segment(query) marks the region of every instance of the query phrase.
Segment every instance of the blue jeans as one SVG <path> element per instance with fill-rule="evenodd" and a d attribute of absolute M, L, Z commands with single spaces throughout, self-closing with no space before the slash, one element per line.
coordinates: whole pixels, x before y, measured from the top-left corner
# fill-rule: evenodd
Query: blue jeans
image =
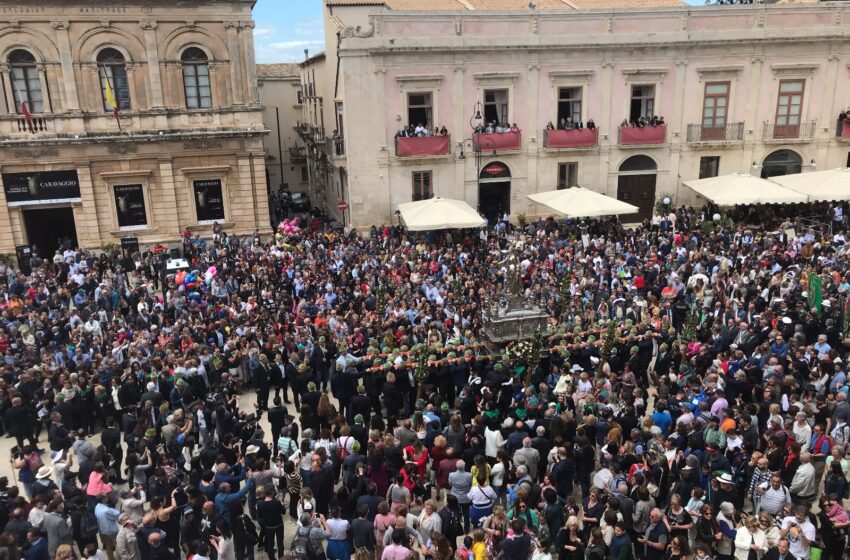
<path fill-rule="evenodd" d="M 479 508 L 474 505 L 471 506 L 469 512 L 470 525 L 474 528 L 478 528 L 481 519 L 488 516 L 492 514 L 493 510 L 493 504 L 486 508 Z"/>

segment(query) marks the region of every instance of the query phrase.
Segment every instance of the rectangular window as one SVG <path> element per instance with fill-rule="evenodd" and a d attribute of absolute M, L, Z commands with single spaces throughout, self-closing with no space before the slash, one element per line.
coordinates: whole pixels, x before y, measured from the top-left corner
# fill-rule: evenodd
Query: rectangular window
<path fill-rule="evenodd" d="M 779 90 L 776 114 L 776 126 L 795 126 L 800 124 L 801 110 L 804 93 L 805 80 L 781 80 L 779 86 Z"/>
<path fill-rule="evenodd" d="M 17 114 L 23 114 L 21 103 L 26 101 L 28 111 L 33 114 L 44 112 L 44 105 L 39 74 L 36 66 L 34 65 L 12 65 L 10 68 L 10 73 Z"/>
<path fill-rule="evenodd" d="M 429 199 L 433 197 L 432 182 L 432 172 L 430 171 L 412 172 L 413 191 L 412 194 L 412 200 L 416 201 Z"/>
<path fill-rule="evenodd" d="M 296 92 L 297 104 L 299 105 L 303 104 L 303 91 L 299 88 Z"/>
<path fill-rule="evenodd" d="M 655 109 L 654 105 L 655 89 L 655 85 L 634 85 L 631 89 L 630 122 L 638 122 L 642 117 L 651 118 L 654 114 Z"/>
<path fill-rule="evenodd" d="M 120 228 L 129 228 L 142 227 L 147 225 L 143 186 L 139 184 L 131 185 L 118 185 L 114 186 L 114 192 L 118 224 Z"/>
<path fill-rule="evenodd" d="M 557 189 L 560 190 L 578 186 L 577 175 L 578 163 L 575 162 L 558 163 L 558 176 Z"/>
<path fill-rule="evenodd" d="M 114 109 L 108 100 L 107 83 L 112 92 L 115 101 L 118 105 L 118 109 L 123 110 L 131 110 L 128 76 L 124 64 L 110 64 L 101 66 L 99 73 L 101 80 L 101 87 L 104 110 L 110 112 Z"/>
<path fill-rule="evenodd" d="M 308 183 L 309 178 L 308 169 L 305 165 L 300 168 L 301 176 L 301 183 Z"/>
<path fill-rule="evenodd" d="M 433 116 L 432 93 L 408 93 L 408 123 L 414 127 L 420 125 L 430 128 L 433 126 Z"/>
<path fill-rule="evenodd" d="M 704 128 L 717 128 L 724 127 L 726 123 L 730 86 L 730 82 L 720 82 L 718 83 L 707 83 L 705 87 L 703 115 L 702 124 Z"/>
<path fill-rule="evenodd" d="M 582 121 L 582 87 L 572 87 L 570 88 L 559 88 L 558 105 L 558 127 L 562 122 L 570 124 L 578 123 Z"/>
<path fill-rule="evenodd" d="M 344 137 L 343 112 L 343 102 L 335 102 L 336 124 L 336 129 L 339 137 Z"/>
<path fill-rule="evenodd" d="M 209 222 L 223 220 L 225 217 L 222 184 L 220 179 L 214 180 L 194 180 L 193 185 L 197 216 L 198 222 Z"/>
<path fill-rule="evenodd" d="M 502 126 L 510 126 L 508 107 L 509 95 L 508 90 L 484 90 L 484 122 L 491 123 L 495 121 Z"/>
<path fill-rule="evenodd" d="M 720 156 L 705 156 L 700 158 L 699 179 L 715 177 L 719 176 L 719 166 Z"/>
<path fill-rule="evenodd" d="M 211 96 L 211 87 L 208 64 L 187 64 L 183 65 L 184 86 L 187 106 L 188 109 L 208 108 L 212 107 Z"/>

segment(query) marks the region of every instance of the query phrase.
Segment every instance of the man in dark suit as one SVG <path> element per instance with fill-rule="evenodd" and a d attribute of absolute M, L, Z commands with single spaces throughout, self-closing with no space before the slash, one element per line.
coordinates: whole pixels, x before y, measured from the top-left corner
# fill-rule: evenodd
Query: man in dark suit
<path fill-rule="evenodd" d="M 394 372 L 387 373 L 386 381 L 383 386 L 382 391 L 384 402 L 387 412 L 387 416 L 388 426 L 394 427 L 399 417 L 399 409 L 403 404 L 403 399 L 401 393 L 395 383 L 396 380 Z"/>
<path fill-rule="evenodd" d="M 9 433 L 15 437 L 18 446 L 23 448 L 25 439 L 29 441 L 33 448 L 37 448 L 37 442 L 34 436 L 36 419 L 34 411 L 31 408 L 24 406 L 21 398 L 16 396 L 12 400 L 12 405 L 6 412 L 4 416 L 4 423 Z"/>
<path fill-rule="evenodd" d="M 366 394 L 366 389 L 364 385 L 358 384 L 356 390 L 356 394 L 351 399 L 349 409 L 353 419 L 354 418 L 359 415 L 363 418 L 371 418 L 371 402 L 369 398 Z"/>
<path fill-rule="evenodd" d="M 106 427 L 101 434 L 101 440 L 103 445 L 107 452 L 115 459 L 117 464 L 122 464 L 123 456 L 123 450 L 120 443 L 121 439 L 121 432 L 116 428 L 114 418 L 110 416 L 106 420 Z"/>
<path fill-rule="evenodd" d="M 273 400 L 273 407 L 268 410 L 267 415 L 267 419 L 271 427 L 272 441 L 276 446 L 288 412 L 287 408 L 282 406 L 280 396 L 275 396 Z"/>
<path fill-rule="evenodd" d="M 271 386 L 271 369 L 268 363 L 268 357 L 264 354 L 259 354 L 258 364 L 254 369 L 252 375 L 257 387 L 257 402 L 259 410 L 268 410 L 268 402 Z"/>

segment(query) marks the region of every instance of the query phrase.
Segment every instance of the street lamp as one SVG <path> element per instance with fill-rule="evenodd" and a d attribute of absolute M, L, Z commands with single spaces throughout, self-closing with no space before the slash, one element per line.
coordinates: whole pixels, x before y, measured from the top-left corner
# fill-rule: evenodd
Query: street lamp
<path fill-rule="evenodd" d="M 483 119 L 482 111 L 483 107 L 481 102 L 477 101 L 474 106 L 472 115 L 469 120 L 472 137 L 464 139 L 458 142 L 459 152 L 458 159 L 462 160 L 466 159 L 464 148 L 465 147 L 474 154 L 476 167 L 476 183 L 477 191 L 476 195 L 480 197 L 480 180 L 482 153 L 485 147 L 491 150 L 491 154 L 494 158 L 497 154 L 495 147 L 495 141 L 490 137 L 481 138 L 479 132 Z"/>

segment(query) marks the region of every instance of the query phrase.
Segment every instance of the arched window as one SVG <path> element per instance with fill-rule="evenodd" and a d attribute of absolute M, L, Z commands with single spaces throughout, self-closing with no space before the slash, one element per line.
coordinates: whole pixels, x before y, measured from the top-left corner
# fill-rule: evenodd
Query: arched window
<path fill-rule="evenodd" d="M 101 89 L 104 109 L 108 111 L 118 110 L 129 110 L 131 106 L 129 86 L 124 57 L 119 51 L 113 48 L 105 48 L 98 53 L 97 58 L 98 69 L 101 83 Z M 110 89 L 117 107 L 112 105 L 109 93 Z"/>
<path fill-rule="evenodd" d="M 27 111 L 31 113 L 44 113 L 44 105 L 41 84 L 35 57 L 27 51 L 19 49 L 13 51 L 9 54 L 8 61 L 10 67 L 11 83 L 14 97 L 16 114 L 24 114 L 22 103 L 26 104 Z"/>
<path fill-rule="evenodd" d="M 212 107 L 208 59 L 205 53 L 197 47 L 191 47 L 184 51 L 182 57 L 184 88 L 187 108 L 191 109 Z"/>
<path fill-rule="evenodd" d="M 802 157 L 797 153 L 791 150 L 784 149 L 773 152 L 764 159 L 761 175 L 763 179 L 771 177 L 802 173 Z"/>

